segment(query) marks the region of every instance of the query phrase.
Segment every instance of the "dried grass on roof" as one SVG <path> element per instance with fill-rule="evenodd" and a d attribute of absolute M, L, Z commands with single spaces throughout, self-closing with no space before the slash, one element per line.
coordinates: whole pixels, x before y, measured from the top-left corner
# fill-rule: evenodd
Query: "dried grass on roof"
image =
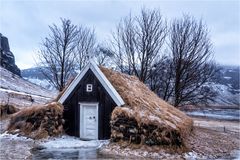
<path fill-rule="evenodd" d="M 12 116 L 7 130 L 11 133 L 18 133 L 25 136 L 35 139 L 39 139 L 48 137 L 49 136 L 56 136 L 62 133 L 63 131 L 63 124 L 64 122 L 62 118 L 63 111 L 63 107 L 61 104 L 54 102 L 48 104 L 40 106 L 37 106 L 25 108 L 14 114 Z"/>
<path fill-rule="evenodd" d="M 73 81 L 74 79 L 72 76 L 67 82 L 65 86 L 62 91 L 59 92 L 57 96 L 53 101 L 56 102 L 61 98 L 67 89 Z"/>
<path fill-rule="evenodd" d="M 138 143 L 143 143 L 153 145 L 165 144 L 174 145 L 183 145 L 185 136 L 188 136 L 192 129 L 193 122 L 191 118 L 187 116 L 187 115 L 161 99 L 144 84 L 140 82 L 138 78 L 107 69 L 103 67 L 100 67 L 101 70 L 117 91 L 123 99 L 125 103 L 125 105 L 121 107 L 118 107 L 113 111 L 111 119 L 112 131 L 112 139 L 116 141 L 121 140 L 127 140 Z"/>

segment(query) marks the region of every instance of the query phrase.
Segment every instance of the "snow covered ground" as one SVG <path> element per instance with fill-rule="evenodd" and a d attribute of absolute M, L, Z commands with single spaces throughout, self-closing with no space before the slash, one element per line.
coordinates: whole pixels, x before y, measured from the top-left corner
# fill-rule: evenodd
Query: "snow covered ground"
<path fill-rule="evenodd" d="M 0 82 L 0 103 L 4 104 L 8 103 L 19 107 L 29 106 L 38 104 L 42 104 L 47 102 L 51 100 L 56 96 L 56 92 L 50 91 L 34 84 L 16 75 L 1 67 L 0 68 L 0 77 L 1 75 Z"/>
<path fill-rule="evenodd" d="M 31 78 L 24 77 L 24 79 L 25 79 L 31 82 L 32 83 L 36 84 L 43 87 L 43 88 L 53 91 L 56 89 L 49 83 L 50 82 L 45 79 Z"/>
<path fill-rule="evenodd" d="M 234 90 L 238 93 L 233 94 L 231 91 L 230 93 L 229 86 L 224 85 L 220 84 L 213 84 L 214 90 L 216 90 L 218 92 L 218 96 L 217 96 L 215 104 L 225 104 L 227 105 L 240 104 L 240 98 L 239 100 L 240 95 L 240 91 L 238 90 Z"/>
<path fill-rule="evenodd" d="M 88 141 L 83 141 L 76 137 L 64 135 L 63 136 L 54 138 L 52 137 L 48 139 L 35 141 L 29 138 L 24 137 L 17 135 L 8 134 L 5 132 L 0 135 L 0 157 L 4 159 L 60 159 L 64 160 L 69 159 L 143 159 L 141 158 L 147 159 L 151 158 L 158 159 L 185 159 L 189 160 L 202 159 L 208 159 L 202 152 L 208 155 L 211 153 L 211 159 L 215 159 L 213 155 L 221 150 L 222 159 L 240 159 L 240 152 L 235 145 L 239 144 L 239 140 L 233 132 L 216 132 L 213 126 L 222 128 L 222 124 L 232 127 L 234 126 L 233 131 L 239 133 L 239 126 L 237 122 L 227 121 L 228 122 L 223 121 L 207 119 L 202 119 L 194 118 L 194 125 L 199 127 L 199 126 L 204 128 L 196 130 L 193 145 L 194 145 L 193 149 L 189 152 L 181 154 L 173 153 L 167 153 L 163 151 L 157 152 L 150 152 L 145 149 L 135 149 L 133 150 L 127 147 L 121 147 L 118 145 L 112 145 L 107 140 L 101 141 L 96 140 Z M 7 125 L 1 125 L 1 129 L 2 128 Z M 5 123 L 8 121 L 0 121 Z M 201 138 L 197 140 L 197 137 L 201 137 Z M 197 143 L 201 142 L 201 144 Z"/>

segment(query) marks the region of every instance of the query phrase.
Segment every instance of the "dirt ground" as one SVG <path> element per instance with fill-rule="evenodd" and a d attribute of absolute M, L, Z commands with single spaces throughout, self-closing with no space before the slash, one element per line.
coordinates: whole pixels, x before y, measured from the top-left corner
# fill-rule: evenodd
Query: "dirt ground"
<path fill-rule="evenodd" d="M 137 149 L 136 152 L 132 152 L 128 147 L 119 147 L 118 145 L 112 144 L 103 149 L 103 153 L 107 153 L 107 152 L 121 156 L 129 156 L 133 157 L 135 156 L 162 159 L 239 159 L 240 149 L 240 122 L 236 121 L 217 120 L 205 118 L 193 118 L 194 122 L 194 129 L 192 133 L 187 140 L 187 147 L 192 149 L 188 152 L 183 154 L 170 154 L 160 151 L 157 153 L 147 151 L 143 148 Z"/>
<path fill-rule="evenodd" d="M 187 142 L 189 147 L 192 148 L 192 151 L 184 155 L 174 155 L 166 153 L 152 153 L 152 157 L 161 157 L 165 159 L 192 159 L 199 158 L 216 159 L 220 158 L 225 159 L 232 159 L 236 158 L 234 151 L 238 151 L 239 155 L 240 145 L 240 127 L 239 122 L 228 121 L 205 119 L 207 118 L 194 118 L 194 129 L 192 135 L 188 138 Z M 39 142 L 33 140 L 15 136 L 15 137 L 4 136 L 4 132 L 10 119 L 6 118 L 8 119 L 0 120 L 0 159 L 8 160 L 9 159 L 31 159 L 31 154 L 30 150 Z M 145 156 L 151 153 L 143 151 L 144 152 L 140 153 L 142 151 L 136 152 L 131 151 L 127 148 L 123 149 L 118 147 L 113 147 L 112 150 L 104 150 L 115 154 L 119 154 L 124 157 L 129 156 L 136 156 L 140 154 L 140 156 Z"/>
<path fill-rule="evenodd" d="M 238 121 L 230 121 L 222 120 L 218 120 L 203 118 L 193 118 L 194 122 L 194 126 L 205 128 L 218 131 L 223 132 L 227 132 L 240 133 L 240 122 Z"/>
<path fill-rule="evenodd" d="M 219 158 L 233 158 L 236 156 L 234 152 L 239 152 L 236 154 L 239 154 L 240 148 L 240 125 L 239 121 L 232 121 L 216 120 L 204 118 L 193 118 L 194 120 L 194 126 L 195 126 L 191 136 L 190 136 L 188 140 L 190 148 L 195 152 L 201 155 L 207 156 L 207 157 L 212 159 Z"/>
<path fill-rule="evenodd" d="M 231 132 L 221 132 L 205 128 L 199 127 L 195 127 L 192 134 L 188 139 L 188 143 L 189 148 L 192 148 L 192 151 L 196 152 L 201 157 L 206 157 L 211 159 L 222 158 L 232 158 L 236 155 L 234 155 L 234 151 L 236 151 L 240 149 L 239 147 L 240 143 L 239 138 L 239 134 Z"/>

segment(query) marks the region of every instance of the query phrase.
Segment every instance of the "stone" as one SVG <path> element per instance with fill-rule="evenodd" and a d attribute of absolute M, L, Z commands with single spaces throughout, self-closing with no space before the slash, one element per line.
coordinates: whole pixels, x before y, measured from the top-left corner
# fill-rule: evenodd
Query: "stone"
<path fill-rule="evenodd" d="M 0 33 L 0 65 L 4 68 L 8 70 L 14 74 L 15 74 L 21 77 L 21 72 L 20 70 L 15 63 L 15 58 L 13 54 L 10 50 L 8 39 L 8 38 L 4 36 Z"/>

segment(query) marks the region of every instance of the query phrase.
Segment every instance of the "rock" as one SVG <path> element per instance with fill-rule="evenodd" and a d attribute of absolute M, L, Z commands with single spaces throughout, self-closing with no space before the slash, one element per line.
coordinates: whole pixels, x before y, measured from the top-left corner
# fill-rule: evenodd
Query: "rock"
<path fill-rule="evenodd" d="M 1 61 L 0 65 L 4 68 L 19 76 L 21 76 L 21 72 L 20 70 L 15 63 L 15 58 L 13 54 L 10 50 L 8 39 L 9 38 L 5 37 L 0 33 L 0 63 Z"/>

